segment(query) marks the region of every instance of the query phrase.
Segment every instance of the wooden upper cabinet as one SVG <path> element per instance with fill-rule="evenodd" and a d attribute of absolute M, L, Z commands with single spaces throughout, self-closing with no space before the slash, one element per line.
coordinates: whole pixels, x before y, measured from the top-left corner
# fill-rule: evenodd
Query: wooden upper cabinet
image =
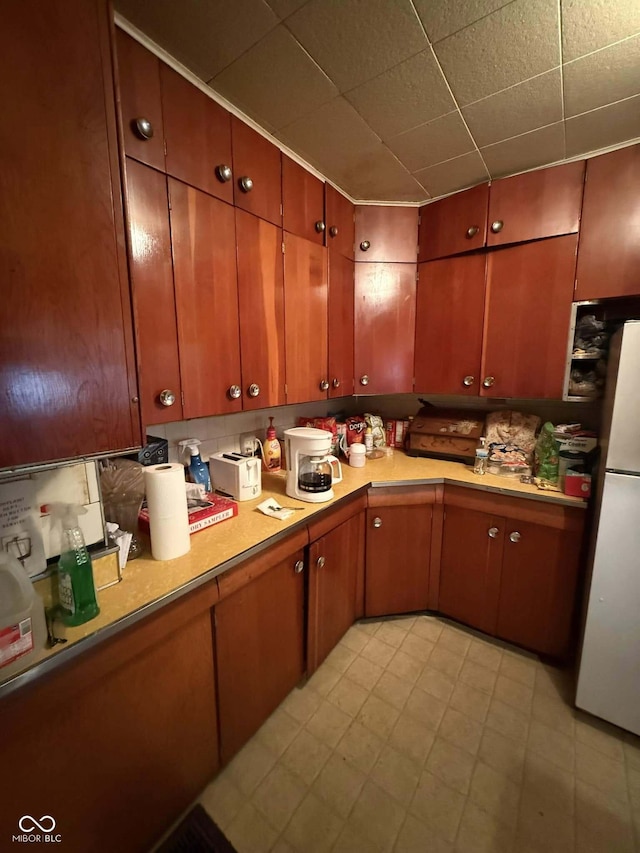
<path fill-rule="evenodd" d="M 161 63 L 162 104 L 166 145 L 166 172 L 181 181 L 230 203 L 233 203 L 233 181 L 226 169 L 232 169 L 231 131 L 230 114 L 198 88 L 165 64 Z"/>
<path fill-rule="evenodd" d="M 329 184 L 325 184 L 326 235 L 326 245 L 330 248 L 353 260 L 354 256 L 355 226 L 354 219 L 355 207 L 349 200 Z"/>
<path fill-rule="evenodd" d="M 417 393 L 479 395 L 481 382 L 480 371 L 484 315 L 486 254 L 475 253 L 420 264 L 418 278 L 415 348 L 415 389 Z"/>
<path fill-rule="evenodd" d="M 185 419 L 241 411 L 242 399 L 231 390 L 241 382 L 234 208 L 208 195 L 173 179 L 169 179 L 170 213 L 182 386 L 184 397 L 183 409 Z"/>
<path fill-rule="evenodd" d="M 585 160 L 571 163 L 493 181 L 490 188 L 487 246 L 503 245 L 578 232 L 584 183 Z"/>
<path fill-rule="evenodd" d="M 577 235 L 569 235 L 490 252 L 487 263 L 487 290 L 481 395 L 492 397 L 536 398 L 562 399 L 575 271 Z"/>
<path fill-rule="evenodd" d="M 129 230 L 129 261 L 136 339 L 140 404 L 143 424 L 148 425 L 182 420 L 181 387 L 171 246 L 166 175 L 128 158 L 126 164 L 126 205 Z"/>
<path fill-rule="evenodd" d="M 355 328 L 354 337 L 355 385 L 357 394 L 411 393 L 413 389 L 414 349 L 416 298 L 416 264 L 366 263 L 355 263 Z"/>
<path fill-rule="evenodd" d="M 290 158 L 283 154 L 282 163 L 283 227 L 285 231 L 295 234 L 323 246 L 325 239 L 324 195 L 324 183 Z"/>
<path fill-rule="evenodd" d="M 639 235 L 640 209 L 640 144 L 588 159 L 579 246 L 575 300 L 583 300 L 640 294 L 640 239 Z"/>
<path fill-rule="evenodd" d="M 354 391 L 354 262 L 345 257 L 335 250 L 328 250 L 328 276 L 329 284 L 328 307 L 328 377 L 330 398 L 352 395 Z"/>
<path fill-rule="evenodd" d="M 54 0 L 45 4 L 27 0 L 2 8 L 3 48 L 0 57 L 0 90 L 3 112 L 3 129 L 0 147 L 0 219 L 2 226 L 0 269 L 3 332 L 0 341 L 0 468 L 125 449 L 140 443 L 140 426 L 133 352 L 133 335 L 123 222 L 107 4 L 88 0 Z"/>
<path fill-rule="evenodd" d="M 233 199 L 236 206 L 277 225 L 282 227 L 282 180 L 281 153 L 279 149 L 265 138 L 236 117 L 232 115 L 231 120 L 233 147 Z"/>
<path fill-rule="evenodd" d="M 415 263 L 417 258 L 418 234 L 418 209 L 392 206 L 357 205 L 355 209 L 355 261 L 376 262 L 381 261 Z"/>
<path fill-rule="evenodd" d="M 285 331 L 287 404 L 326 399 L 329 385 L 327 369 L 328 313 L 327 252 L 325 248 L 297 236 L 284 233 L 284 243 Z"/>
<path fill-rule="evenodd" d="M 235 212 L 238 274 L 238 294 L 242 371 L 243 409 L 254 409 L 285 404 L 284 284 L 283 273 L 282 230 L 270 223 L 236 208 Z"/>
<path fill-rule="evenodd" d="M 162 171 L 165 169 L 164 136 L 160 74 L 160 62 L 157 57 L 122 30 L 116 28 L 117 74 L 123 137 L 125 153 L 139 161 Z"/>
<path fill-rule="evenodd" d="M 480 248 L 485 245 L 486 237 L 489 196 L 489 184 L 483 184 L 424 206 L 420 210 L 419 239 L 419 261 L 421 262 L 457 254 Z"/>

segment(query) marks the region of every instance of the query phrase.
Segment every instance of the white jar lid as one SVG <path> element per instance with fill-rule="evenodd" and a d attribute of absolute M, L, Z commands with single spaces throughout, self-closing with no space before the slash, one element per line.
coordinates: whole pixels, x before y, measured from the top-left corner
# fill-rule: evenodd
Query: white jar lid
<path fill-rule="evenodd" d="M 351 454 L 352 453 L 357 455 L 366 453 L 366 448 L 364 444 L 360 443 L 356 443 L 351 445 L 349 449 Z"/>

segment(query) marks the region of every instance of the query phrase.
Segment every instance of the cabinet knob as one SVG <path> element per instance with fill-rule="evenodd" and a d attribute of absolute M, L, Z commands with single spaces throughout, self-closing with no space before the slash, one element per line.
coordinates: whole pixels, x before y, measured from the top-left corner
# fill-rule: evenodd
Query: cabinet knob
<path fill-rule="evenodd" d="M 483 385 L 485 388 L 489 388 L 493 386 L 495 382 L 495 378 L 492 376 L 488 376 L 483 379 Z"/>
<path fill-rule="evenodd" d="M 338 227 L 336 226 L 331 226 L 329 229 L 329 233 L 330 237 L 335 238 L 338 234 Z"/>
<path fill-rule="evenodd" d="M 325 231 L 326 227 L 326 226 L 324 222 L 325 221 L 319 220 L 315 222 L 315 226 L 314 226 L 317 233 L 321 233 Z"/>
<path fill-rule="evenodd" d="M 465 387 L 469 387 L 473 385 L 476 378 L 472 375 L 466 375 L 463 379 L 463 384 Z"/>
<path fill-rule="evenodd" d="M 377 529 L 381 527 L 382 525 L 382 519 L 379 517 L 375 517 L 373 520 L 373 527 Z"/>
<path fill-rule="evenodd" d="M 521 536 L 520 532 L 515 531 L 511 533 L 510 532 L 509 539 L 512 543 L 516 543 L 520 541 L 521 537 Z"/>
<path fill-rule="evenodd" d="M 326 561 L 324 556 L 319 556 L 316 562 L 316 565 L 318 569 L 322 569 L 325 565 Z"/>
<path fill-rule="evenodd" d="M 466 232 L 466 238 L 471 239 L 477 235 L 480 229 L 477 225 L 473 225 L 468 228 Z"/>
<path fill-rule="evenodd" d="M 359 381 L 361 385 L 365 386 L 369 384 L 369 376 L 365 374 L 366 375 L 361 376 Z"/>
<path fill-rule="evenodd" d="M 341 383 L 340 384 L 340 380 L 338 378 L 334 378 L 332 381 L 332 387 L 335 389 L 339 388 Z"/>
<path fill-rule="evenodd" d="M 365 240 L 360 243 L 360 249 L 364 252 L 368 251 L 370 247 L 370 241 L 366 240 Z"/>
<path fill-rule="evenodd" d="M 232 171 L 231 167 L 225 164 L 221 164 L 215 167 L 215 173 L 218 180 L 224 183 L 230 181 L 232 178 Z"/>
<path fill-rule="evenodd" d="M 248 389 L 248 393 L 250 397 L 255 398 L 259 396 L 260 392 L 260 388 L 258 384 L 254 383 L 250 385 Z"/>
<path fill-rule="evenodd" d="M 491 225 L 491 231 L 494 233 L 498 233 L 503 229 L 504 223 L 502 220 L 495 220 Z"/>
<path fill-rule="evenodd" d="M 159 401 L 163 406 L 168 407 L 172 406 L 176 401 L 176 396 L 174 392 L 169 389 L 165 389 L 160 392 L 159 397 Z"/>
<path fill-rule="evenodd" d="M 245 193 L 249 193 L 253 188 L 253 182 L 251 178 L 247 176 L 239 177 L 238 183 L 241 191 Z"/>
<path fill-rule="evenodd" d="M 152 138 L 154 134 L 153 126 L 149 120 L 143 117 L 138 117 L 133 122 L 133 128 L 136 135 L 141 139 L 146 141 Z"/>
<path fill-rule="evenodd" d="M 240 398 L 242 392 L 239 385 L 232 385 L 228 390 L 228 394 L 231 399 L 236 399 Z"/>
<path fill-rule="evenodd" d="M 301 573 L 304 569 L 304 562 L 301 560 L 297 560 L 294 565 L 294 569 L 295 573 Z"/>
<path fill-rule="evenodd" d="M 495 527 L 491 527 L 488 531 L 488 536 L 493 539 L 497 538 L 497 537 L 499 533 L 499 528 Z"/>
<path fill-rule="evenodd" d="M 319 387 L 321 391 L 327 391 L 329 387 L 329 383 L 326 379 L 322 379 L 319 384 Z"/>

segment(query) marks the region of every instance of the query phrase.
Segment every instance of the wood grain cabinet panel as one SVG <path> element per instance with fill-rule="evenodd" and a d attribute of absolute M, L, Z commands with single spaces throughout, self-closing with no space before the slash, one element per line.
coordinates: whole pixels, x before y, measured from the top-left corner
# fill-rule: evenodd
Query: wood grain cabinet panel
<path fill-rule="evenodd" d="M 116 29 L 117 73 L 122 130 L 126 155 L 162 171 L 165 170 L 164 133 L 159 59 L 142 45 L 120 29 Z"/>
<path fill-rule="evenodd" d="M 285 404 L 284 281 L 283 274 L 282 230 L 268 222 L 241 210 L 235 209 L 238 274 L 238 292 L 242 371 L 243 409 L 254 409 Z"/>
<path fill-rule="evenodd" d="M 354 349 L 356 393 L 377 394 L 413 392 L 413 382 L 416 296 L 416 266 L 411 264 L 371 263 L 356 263 L 355 268 L 355 341 Z"/>
<path fill-rule="evenodd" d="M 231 119 L 233 150 L 233 199 L 236 206 L 277 225 L 282 227 L 282 180 L 281 153 L 279 149 L 265 138 L 233 115 Z M 250 189 L 246 179 L 251 181 Z"/>
<path fill-rule="evenodd" d="M 354 390 L 354 263 L 336 250 L 330 249 L 328 253 L 328 279 L 329 283 L 328 304 L 328 367 L 329 397 L 333 398 L 353 394 Z"/>
<path fill-rule="evenodd" d="M 141 443 L 133 351 L 133 332 L 127 271 L 109 35 L 110 22 L 106 3 L 85 0 L 54 0 L 46 4 L 27 0 L 2 8 L 3 49 L 0 58 L 0 90 L 3 108 L 3 130 L 0 148 L 0 220 L 3 226 L 0 259 L 3 334 L 0 344 L 0 468 L 126 449 Z"/>
<path fill-rule="evenodd" d="M 344 256 L 353 260 L 354 256 L 355 228 L 355 207 L 348 199 L 329 184 L 325 184 L 326 236 L 326 245 L 333 250 L 337 251 Z"/>
<path fill-rule="evenodd" d="M 482 248 L 486 243 L 486 236 L 489 196 L 489 184 L 483 184 L 424 206 L 420 210 L 419 239 L 419 255 L 418 260 L 422 262 Z"/>
<path fill-rule="evenodd" d="M 295 234 L 320 245 L 324 245 L 326 229 L 324 211 L 324 183 L 290 158 L 282 154 L 283 227 L 285 231 Z"/>
<path fill-rule="evenodd" d="M 175 300 L 166 176 L 131 159 L 126 160 L 126 202 L 129 233 L 129 262 L 136 337 L 139 390 L 142 419 L 145 425 L 155 424 L 181 420 L 183 416 Z M 175 402 L 169 406 L 161 404 L 161 393 L 166 390 L 172 394 Z"/>
<path fill-rule="evenodd" d="M 495 246 L 578 232 L 584 183 L 585 160 L 538 170 L 494 181 L 490 188 L 487 246 Z"/>
<path fill-rule="evenodd" d="M 448 258 L 420 264 L 417 291 L 415 358 L 415 389 L 418 393 L 479 395 L 481 381 L 480 372 L 484 312 L 486 255 L 477 253 Z"/>
<path fill-rule="evenodd" d="M 619 150 L 587 160 L 586 180 L 580 233 L 575 300 L 586 300 L 640 294 L 640 198 L 638 190 L 640 186 L 640 144 Z"/>
<path fill-rule="evenodd" d="M 231 386 L 239 386 L 241 381 L 236 255 L 235 218 L 233 208 L 207 194 L 174 179 L 169 179 L 171 229 L 182 386 L 184 397 L 184 417 L 188 419 L 241 411 L 242 399 L 231 395 Z"/>
<path fill-rule="evenodd" d="M 392 206 L 358 205 L 355 209 L 355 260 L 370 262 L 400 262 L 415 263 L 417 258 L 418 234 L 418 209 Z"/>

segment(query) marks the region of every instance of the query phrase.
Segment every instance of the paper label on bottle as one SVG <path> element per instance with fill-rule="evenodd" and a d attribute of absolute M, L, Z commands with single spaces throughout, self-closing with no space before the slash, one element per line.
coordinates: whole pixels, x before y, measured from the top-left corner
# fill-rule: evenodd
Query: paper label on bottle
<path fill-rule="evenodd" d="M 22 656 L 32 651 L 34 646 L 31 618 L 29 617 L 19 623 L 0 630 L 0 668 L 5 666 L 13 662 Z"/>
<path fill-rule="evenodd" d="M 72 614 L 75 614 L 76 609 L 72 583 L 70 574 L 59 570 L 58 584 L 59 600 L 62 607 Z"/>

